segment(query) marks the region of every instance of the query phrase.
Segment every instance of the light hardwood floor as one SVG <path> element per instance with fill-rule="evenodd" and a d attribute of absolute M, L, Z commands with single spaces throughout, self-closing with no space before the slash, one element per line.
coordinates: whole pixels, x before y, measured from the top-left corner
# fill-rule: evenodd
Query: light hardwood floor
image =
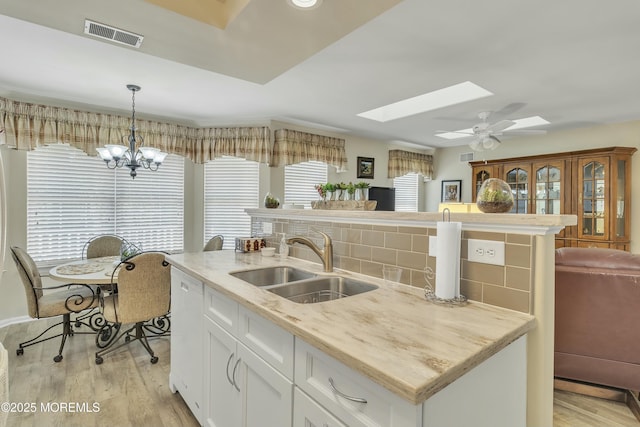
<path fill-rule="evenodd" d="M 148 355 L 139 343 L 134 343 L 105 358 L 103 365 L 94 365 L 95 346 L 92 335 L 76 335 L 68 340 L 64 352 L 64 359 L 59 363 L 52 362 L 59 343 L 58 339 L 26 348 L 23 356 L 17 357 L 15 351 L 19 342 L 38 333 L 49 321 L 42 320 L 13 325 L 0 329 L 0 340 L 9 352 L 10 401 L 17 403 L 35 403 L 38 410 L 33 413 L 11 413 L 8 420 L 8 427 L 45 426 L 133 426 L 137 427 L 182 426 L 198 426 L 197 422 L 178 393 L 172 394 L 169 389 L 168 380 L 170 361 L 169 338 L 154 339 L 151 344 L 159 359 L 157 365 L 150 364 Z M 640 424 L 625 404 L 557 390 L 554 395 L 554 427 L 601 427 L 640 426 Z M 52 412 L 41 412 L 41 404 L 54 403 L 51 408 L 55 409 L 56 404 L 71 402 L 99 404 L 99 412 L 86 413 Z"/>

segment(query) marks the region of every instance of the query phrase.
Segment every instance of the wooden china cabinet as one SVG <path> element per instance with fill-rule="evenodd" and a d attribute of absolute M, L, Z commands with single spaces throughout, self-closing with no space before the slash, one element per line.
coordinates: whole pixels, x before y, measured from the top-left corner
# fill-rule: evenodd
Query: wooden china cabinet
<path fill-rule="evenodd" d="M 515 205 L 510 213 L 519 214 L 577 214 L 577 226 L 567 227 L 556 236 L 556 247 L 600 247 L 630 250 L 631 168 L 631 159 L 636 147 L 610 147 L 604 148 L 524 157 L 470 162 L 472 168 L 473 192 L 473 202 L 484 179 L 495 177 L 502 179 L 511 187 Z"/>

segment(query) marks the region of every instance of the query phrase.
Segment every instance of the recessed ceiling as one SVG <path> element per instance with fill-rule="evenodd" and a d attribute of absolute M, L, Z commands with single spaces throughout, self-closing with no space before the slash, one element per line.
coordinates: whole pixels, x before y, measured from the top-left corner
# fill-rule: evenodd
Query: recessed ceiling
<path fill-rule="evenodd" d="M 640 1 L 571 0 L 540 2 L 433 0 L 328 0 L 312 10 L 293 9 L 287 0 L 211 0 L 207 11 L 198 12 L 198 2 L 171 2 L 167 0 L 56 0 L 0 0 L 0 34 L 5 41 L 0 76 L 0 97 L 128 114 L 129 95 L 125 84 L 132 83 L 142 86 L 135 103 L 140 117 L 159 118 L 195 126 L 261 124 L 276 121 L 299 123 L 325 130 L 389 141 L 405 141 L 420 147 L 446 147 L 465 143 L 436 137 L 435 132 L 469 128 L 478 122 L 478 112 L 495 111 L 494 120 L 540 116 L 552 123 L 540 127 L 549 131 L 640 119 L 637 42 L 640 38 Z M 385 122 L 377 122 L 358 117 L 358 113 L 437 90 L 470 80 L 494 95 Z M 139 50 L 94 39 L 82 34 L 86 18 L 145 36 Z"/>

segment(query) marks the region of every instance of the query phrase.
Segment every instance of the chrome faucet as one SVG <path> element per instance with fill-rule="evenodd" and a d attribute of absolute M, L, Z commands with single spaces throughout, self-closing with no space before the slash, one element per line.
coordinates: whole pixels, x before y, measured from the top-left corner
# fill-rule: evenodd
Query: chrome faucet
<path fill-rule="evenodd" d="M 297 236 L 287 239 L 287 243 L 290 244 L 298 243 L 303 244 L 307 246 L 312 250 L 321 258 L 324 268 L 324 272 L 333 272 L 333 250 L 332 241 L 329 235 L 320 231 L 316 232 L 324 237 L 324 246 L 323 251 L 317 246 L 309 239 L 305 237 Z"/>

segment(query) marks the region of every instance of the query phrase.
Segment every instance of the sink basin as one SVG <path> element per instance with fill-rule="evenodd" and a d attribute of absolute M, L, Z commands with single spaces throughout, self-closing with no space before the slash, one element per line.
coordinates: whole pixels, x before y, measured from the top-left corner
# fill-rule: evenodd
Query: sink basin
<path fill-rule="evenodd" d="M 245 281 L 256 286 L 269 286 L 282 284 L 290 282 L 313 278 L 316 274 L 292 267 L 284 266 L 278 266 L 276 267 L 268 267 L 229 273 L 230 275 Z"/>
<path fill-rule="evenodd" d="M 343 277 L 319 277 L 317 278 L 291 283 L 269 289 L 269 291 L 297 303 L 305 304 L 323 302 L 355 295 L 370 291 L 377 289 L 377 286 L 367 283 Z"/>

